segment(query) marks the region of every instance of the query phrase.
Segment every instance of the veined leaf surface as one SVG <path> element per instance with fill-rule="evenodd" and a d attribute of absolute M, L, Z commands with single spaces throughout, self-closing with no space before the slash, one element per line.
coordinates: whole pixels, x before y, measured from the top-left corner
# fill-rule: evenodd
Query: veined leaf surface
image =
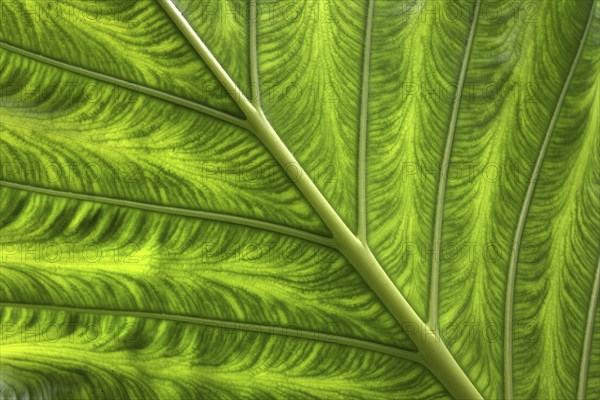
<path fill-rule="evenodd" d="M 540 399 L 600 398 L 600 271 L 600 4 L 592 0 L 520 1 L 287 1 L 193 0 L 91 1 L 2 1 L 0 34 L 1 300 L 0 397 L 5 398 L 362 398 L 366 399 L 497 398 Z"/>

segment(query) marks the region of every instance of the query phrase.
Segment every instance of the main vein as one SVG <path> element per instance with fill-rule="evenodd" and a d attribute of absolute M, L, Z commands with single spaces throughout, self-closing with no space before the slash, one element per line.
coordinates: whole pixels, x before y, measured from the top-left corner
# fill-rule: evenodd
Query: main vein
<path fill-rule="evenodd" d="M 590 356 L 591 351 L 595 316 L 597 308 L 600 289 L 600 259 L 597 268 L 588 310 L 587 322 L 585 332 L 584 342 L 582 352 L 578 390 L 577 395 L 577 400 L 584 400 L 586 397 L 586 390 L 589 366 Z"/>
<path fill-rule="evenodd" d="M 179 322 L 234 330 L 254 332 L 305 339 L 319 342 L 339 344 L 350 347 L 377 352 L 419 363 L 423 362 L 417 353 L 391 346 L 365 340 L 322 332 L 289 328 L 278 326 L 229 321 L 183 315 L 176 314 L 126 310 L 117 310 L 81 307 L 61 306 L 5 302 L 1 302 L 0 307 L 9 307 L 58 311 L 89 314 L 129 317 Z"/>
<path fill-rule="evenodd" d="M 324 246 L 335 247 L 332 239 L 309 232 L 286 226 L 259 220 L 226 214 L 159 205 L 134 201 L 101 196 L 50 189 L 24 184 L 0 180 L 0 186 L 41 194 L 83 201 L 88 201 L 154 212 L 164 214 L 196 218 L 239 225 L 286 235 L 313 242 Z"/>
<path fill-rule="evenodd" d="M 525 224 L 538 177 L 553 133 L 578 64 L 581 57 L 586 40 L 592 24 L 594 11 L 594 4 L 592 4 L 588 20 L 581 39 L 578 50 L 572 64 L 568 75 L 561 92 L 539 153 L 522 206 L 516 229 L 512 248 L 508 273 L 505 303 L 504 344 L 504 396 L 509 400 L 513 399 L 512 364 L 512 330 L 513 316 L 514 290 L 519 252 L 520 247 Z"/>
<path fill-rule="evenodd" d="M 163 100 L 173 104 L 185 107 L 228 123 L 247 129 L 248 128 L 247 121 L 229 114 L 195 102 L 184 98 L 155 89 L 134 83 L 115 77 L 63 62 L 41 55 L 4 42 L 0 41 L 0 48 L 4 49 L 40 62 L 72 72 L 89 78 L 108 83 Z"/>
<path fill-rule="evenodd" d="M 369 0 L 367 18 L 365 30 L 365 36 L 363 66 L 361 96 L 360 128 L 359 133 L 359 149 L 358 172 L 358 236 L 365 244 L 367 241 L 366 193 L 366 164 L 367 142 L 368 118 L 369 86 L 372 32 L 374 12 L 374 0 Z"/>
<path fill-rule="evenodd" d="M 240 108 L 243 113 L 247 116 L 256 112 L 255 108 L 227 73 L 221 67 L 218 61 L 182 14 L 180 10 L 175 6 L 171 0 L 157 0 L 157 1 L 174 23 L 178 29 L 185 37 L 193 48 L 199 54 L 206 65 Z"/>
<path fill-rule="evenodd" d="M 455 101 L 447 135 L 447 139 L 440 171 L 438 192 L 437 197 L 435 216 L 433 240 L 433 249 L 431 273 L 431 277 L 430 300 L 428 318 L 429 325 L 437 329 L 438 321 L 438 306 L 439 278 L 441 243 L 445 194 L 450 157 L 461 104 L 463 88 L 467 73 L 477 25 L 479 17 L 480 4 L 480 0 L 477 0 L 473 16 L 473 20 L 471 25 L 457 87 L 457 100 Z"/>
<path fill-rule="evenodd" d="M 482 399 L 481 395 L 451 354 L 445 345 L 420 318 L 381 266 L 366 244 L 355 236 L 304 170 L 301 169 L 301 177 L 294 179 L 294 183 L 331 232 L 338 249 L 363 278 L 402 328 L 406 324 L 416 328 L 406 332 L 418 347 L 424 363 L 455 398 Z M 157 0 L 172 20 L 240 108 L 246 117 L 252 131 L 280 165 L 299 165 L 293 154 L 289 150 L 261 111 L 253 106 L 239 89 L 235 83 L 187 21 L 171 0 Z"/>
<path fill-rule="evenodd" d="M 275 159 L 283 168 L 290 165 L 301 166 L 266 119 L 263 113 L 248 100 L 236 84 L 188 22 L 171 0 L 157 0 L 171 19 L 229 94 L 245 115 L 250 126 L 249 130 L 260 140 Z M 334 238 L 337 237 L 350 235 L 355 238 L 341 218 L 329 203 L 305 171 L 301 170 L 298 177 L 293 182 L 333 234 Z"/>

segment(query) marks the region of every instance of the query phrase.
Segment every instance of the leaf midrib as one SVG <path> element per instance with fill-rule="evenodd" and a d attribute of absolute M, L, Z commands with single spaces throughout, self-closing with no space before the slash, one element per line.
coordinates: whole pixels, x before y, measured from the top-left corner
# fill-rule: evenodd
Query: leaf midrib
<path fill-rule="evenodd" d="M 315 342 L 320 342 L 330 344 L 339 344 L 349 347 L 376 352 L 419 363 L 423 363 L 418 353 L 392 346 L 361 339 L 309 330 L 293 329 L 277 326 L 240 322 L 199 317 L 178 314 L 128 310 L 120 310 L 85 307 L 62 306 L 25 303 L 0 302 L 0 307 L 8 307 L 65 312 L 136 318 L 178 322 L 234 330 L 278 335 L 279 336 L 299 338 Z"/>
<path fill-rule="evenodd" d="M 428 327 L 420 318 L 371 252 L 367 244 L 360 240 L 348 227 L 312 180 L 304 172 L 294 183 L 331 232 L 341 254 L 352 264 L 363 279 L 379 298 L 400 326 L 409 323 L 419 328 L 414 332 L 407 332 L 422 354 L 424 363 L 454 397 L 483 399 L 481 395 L 464 371 L 454 358 L 438 335 L 430 331 Z M 157 0 L 177 27 L 236 103 L 247 119 L 253 132 L 282 167 L 290 163 L 299 165 L 295 157 L 290 151 L 261 111 L 254 106 L 244 95 L 230 76 L 171 0 Z"/>

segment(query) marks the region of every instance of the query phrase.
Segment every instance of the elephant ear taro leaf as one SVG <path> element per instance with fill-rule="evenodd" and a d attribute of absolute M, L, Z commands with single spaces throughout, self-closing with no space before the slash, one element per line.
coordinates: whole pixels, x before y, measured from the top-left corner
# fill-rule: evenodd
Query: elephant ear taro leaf
<path fill-rule="evenodd" d="M 535 399 L 600 398 L 600 317 L 598 312 L 600 233 L 600 3 L 590 0 L 492 2 L 487 0 L 440 2 L 375 0 L 293 1 L 186 0 L 92 1 L 7 0 L 1 3 L 0 45 L 1 157 L 1 305 L 0 398 L 15 398 L 353 398 L 376 399 L 495 398 Z"/>

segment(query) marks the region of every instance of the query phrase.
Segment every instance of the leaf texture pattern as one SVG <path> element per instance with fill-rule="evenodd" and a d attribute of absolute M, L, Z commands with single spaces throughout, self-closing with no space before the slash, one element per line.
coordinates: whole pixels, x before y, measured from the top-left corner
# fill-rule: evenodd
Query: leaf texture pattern
<path fill-rule="evenodd" d="M 0 297 L 1 303 L 0 398 L 37 398 L 288 398 L 447 399 L 451 398 L 592 399 L 600 397 L 600 263 L 600 2 L 583 0 L 493 2 L 486 0 L 425 1 L 201 0 L 86 1 L 12 0 L 1 3 L 0 46 Z"/>

